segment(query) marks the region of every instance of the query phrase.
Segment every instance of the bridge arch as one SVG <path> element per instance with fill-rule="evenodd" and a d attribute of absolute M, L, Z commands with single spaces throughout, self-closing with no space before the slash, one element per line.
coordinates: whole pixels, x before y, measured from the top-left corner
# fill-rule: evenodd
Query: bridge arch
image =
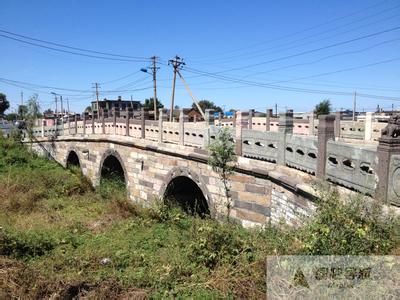
<path fill-rule="evenodd" d="M 129 192 L 128 183 L 128 177 L 125 166 L 121 157 L 119 153 L 113 149 L 109 149 L 104 152 L 100 161 L 99 172 L 98 171 L 99 177 L 99 183 L 103 179 L 108 177 L 115 176 L 124 181 L 127 189 Z"/>
<path fill-rule="evenodd" d="M 81 171 L 82 169 L 81 160 L 78 153 L 79 153 L 77 149 L 73 148 L 71 148 L 67 153 L 67 155 L 64 162 L 64 166 L 67 168 L 69 168 L 72 166 L 78 167 Z"/>
<path fill-rule="evenodd" d="M 185 210 L 194 212 L 204 215 L 210 215 L 211 217 L 215 217 L 215 210 L 211 196 L 206 185 L 200 175 L 188 168 L 182 167 L 175 167 L 167 174 L 166 179 L 160 190 L 160 195 L 165 199 L 171 197 Z"/>

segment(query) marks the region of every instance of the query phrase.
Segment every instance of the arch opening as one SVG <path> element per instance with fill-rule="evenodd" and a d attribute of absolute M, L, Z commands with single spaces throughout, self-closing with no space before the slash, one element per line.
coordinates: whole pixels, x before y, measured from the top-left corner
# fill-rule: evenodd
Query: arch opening
<path fill-rule="evenodd" d="M 76 152 L 74 151 L 70 151 L 69 155 L 68 155 L 66 163 L 66 167 L 69 169 L 74 168 L 79 168 L 80 170 L 80 163 L 79 158 Z"/>
<path fill-rule="evenodd" d="M 123 168 L 118 158 L 117 157 L 113 155 L 109 155 L 104 161 L 102 166 L 101 173 L 101 180 L 105 180 L 120 181 L 120 182 L 125 184 L 125 173 Z"/>
<path fill-rule="evenodd" d="M 164 198 L 167 204 L 175 204 L 182 208 L 186 213 L 193 215 L 198 215 L 202 217 L 210 216 L 210 210 L 206 199 L 202 191 L 196 183 L 191 179 L 187 177 L 183 176 L 178 176 L 171 180 L 168 185 L 166 189 L 164 194 Z"/>

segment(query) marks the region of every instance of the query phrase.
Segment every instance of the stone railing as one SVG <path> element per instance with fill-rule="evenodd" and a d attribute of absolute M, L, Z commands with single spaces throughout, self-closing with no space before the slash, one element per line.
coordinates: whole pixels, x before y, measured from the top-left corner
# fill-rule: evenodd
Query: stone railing
<path fill-rule="evenodd" d="M 331 181 L 366 194 L 373 195 L 377 184 L 376 170 L 377 166 L 377 151 L 376 147 L 372 147 L 368 148 L 344 143 L 342 142 L 328 141 L 327 147 L 326 178 Z"/>
<path fill-rule="evenodd" d="M 341 114 L 338 112 L 335 119 L 335 137 L 345 139 L 364 140 L 367 142 L 377 142 L 381 135 L 381 131 L 387 124 L 387 122 L 378 122 L 374 119 L 374 115 L 371 113 L 366 113 L 366 117 L 360 121 L 342 120 Z M 272 114 L 272 110 L 268 109 L 266 113 L 266 117 L 253 117 L 254 110 L 249 110 L 248 123 L 248 128 L 259 131 L 264 131 L 279 132 L 279 118 L 273 117 Z M 318 132 L 318 128 L 319 120 L 314 117 L 314 114 L 311 113 L 308 119 L 293 119 L 293 134 L 309 136 L 316 136 Z M 215 126 L 226 127 L 234 127 L 236 123 L 235 118 L 226 119 L 218 118 L 215 122 Z"/>
<path fill-rule="evenodd" d="M 338 124 L 335 115 L 320 116 L 318 123 L 318 130 L 316 136 L 295 134 L 295 127 L 293 119 L 293 112 L 289 110 L 285 113 L 280 114 L 277 131 L 264 131 L 253 129 L 252 119 L 248 112 L 237 112 L 234 119 L 234 126 L 228 127 L 232 134 L 236 147 L 236 155 L 261 160 L 297 169 L 327 180 L 396 205 L 400 205 L 400 135 L 400 130 L 395 123 L 389 126 L 397 128 L 393 131 L 384 130 L 394 135 L 379 138 L 379 146 L 373 145 L 346 143 L 335 138 Z M 163 110 L 159 112 L 160 119 L 156 121 L 148 120 L 147 112 L 143 110 L 140 119 L 130 116 L 122 117 L 115 112 L 94 119 L 86 115 L 80 121 L 77 117 L 59 126 L 49 126 L 35 127 L 33 132 L 35 136 L 48 137 L 76 135 L 84 136 L 93 134 L 114 135 L 122 135 L 140 139 L 146 139 L 163 143 L 171 143 L 199 148 L 204 148 L 215 139 L 222 126 L 215 126 L 211 110 L 206 110 L 206 120 L 202 122 L 188 122 L 181 109 L 179 122 L 166 122 Z M 373 125 L 369 129 L 369 134 L 373 135 Z M 355 125 L 349 122 L 349 127 Z M 312 129 L 316 127 L 314 122 Z"/>

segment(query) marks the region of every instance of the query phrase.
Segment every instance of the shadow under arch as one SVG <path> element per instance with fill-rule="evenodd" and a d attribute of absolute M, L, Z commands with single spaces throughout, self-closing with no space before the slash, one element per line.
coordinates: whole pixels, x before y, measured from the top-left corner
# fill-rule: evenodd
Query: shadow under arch
<path fill-rule="evenodd" d="M 81 165 L 79 157 L 76 150 L 70 150 L 66 158 L 65 164 L 66 168 L 71 168 L 75 167 L 80 169 L 81 171 Z"/>
<path fill-rule="evenodd" d="M 100 164 L 99 174 L 100 178 L 100 182 L 103 180 L 118 180 L 124 183 L 126 188 L 128 183 L 126 170 L 121 157 L 117 151 L 113 150 L 107 150 L 103 155 Z"/>
<path fill-rule="evenodd" d="M 211 198 L 206 186 L 199 177 L 199 175 L 186 168 L 177 167 L 171 170 L 167 176 L 167 180 L 161 189 L 161 195 L 166 203 L 175 203 L 188 213 L 192 214 L 196 214 L 202 217 L 210 216 L 214 218 L 214 209 L 212 205 Z"/>

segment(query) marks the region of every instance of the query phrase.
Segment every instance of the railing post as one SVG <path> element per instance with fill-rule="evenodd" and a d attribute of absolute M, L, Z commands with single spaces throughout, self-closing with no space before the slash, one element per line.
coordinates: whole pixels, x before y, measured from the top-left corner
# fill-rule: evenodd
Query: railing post
<path fill-rule="evenodd" d="M 114 135 L 116 135 L 116 117 L 117 119 L 116 109 L 114 106 L 112 109 L 113 125 L 114 130 L 112 131 L 114 131 Z"/>
<path fill-rule="evenodd" d="M 242 130 L 243 128 L 247 129 L 249 124 L 248 121 L 249 112 L 236 111 L 238 112 L 236 112 L 235 141 L 235 149 L 236 155 L 241 156 L 242 156 Z"/>
<path fill-rule="evenodd" d="M 141 138 L 144 139 L 145 139 L 145 121 L 148 115 L 148 112 L 143 108 L 141 108 Z"/>
<path fill-rule="evenodd" d="M 248 129 L 252 129 L 252 123 L 253 125 L 252 119 L 254 115 L 254 109 L 250 109 L 248 113 Z"/>
<path fill-rule="evenodd" d="M 159 111 L 158 128 L 159 126 L 158 138 L 158 142 L 161 143 L 163 142 L 163 120 L 164 122 L 163 117 L 164 117 L 163 114 L 163 108 L 160 108 Z"/>
<path fill-rule="evenodd" d="M 280 113 L 279 118 L 278 130 L 279 134 L 278 139 L 278 152 L 277 163 L 280 165 L 285 165 L 286 143 L 287 135 L 293 133 L 293 110 L 288 110 L 284 113 Z"/>
<path fill-rule="evenodd" d="M 86 121 L 88 114 L 88 112 L 84 112 L 83 115 L 83 133 L 85 136 L 86 132 Z"/>
<path fill-rule="evenodd" d="M 184 129 L 184 121 L 185 123 L 184 116 L 184 112 L 182 108 L 181 107 L 179 114 L 179 143 L 180 145 L 184 145 L 184 138 L 185 134 Z"/>
<path fill-rule="evenodd" d="M 373 130 L 372 126 L 373 122 L 373 113 L 371 112 L 366 112 L 365 125 L 365 138 L 364 136 L 365 141 L 371 141 L 372 139 L 372 134 Z"/>
<path fill-rule="evenodd" d="M 314 136 L 315 119 L 315 115 L 314 112 L 311 112 L 309 118 L 309 134 L 310 136 Z"/>
<path fill-rule="evenodd" d="M 102 134 L 105 134 L 105 113 L 104 109 L 102 109 L 101 114 L 101 120 L 102 126 L 101 124 L 102 130 Z"/>
<path fill-rule="evenodd" d="M 221 112 L 218 112 L 218 122 L 221 127 L 222 120 L 222 116 Z"/>
<path fill-rule="evenodd" d="M 316 177 L 321 179 L 325 179 L 325 175 L 327 156 L 327 144 L 329 140 L 335 140 L 334 125 L 335 115 L 319 115 L 318 136 L 318 145 L 317 164 Z"/>
<path fill-rule="evenodd" d="M 45 122 L 46 122 L 43 118 L 42 121 L 42 125 L 41 132 L 42 130 L 41 135 L 43 137 L 45 137 L 45 131 L 44 126 L 45 128 Z"/>
<path fill-rule="evenodd" d="M 70 114 L 68 112 L 68 134 L 71 135 L 71 128 L 70 124 L 71 122 L 70 118 L 71 118 Z"/>
<path fill-rule="evenodd" d="M 75 114 L 75 120 L 74 118 L 75 126 L 75 135 L 79 134 L 78 133 L 78 129 L 77 120 L 78 116 L 79 115 Z"/>
<path fill-rule="evenodd" d="M 270 131 L 270 124 L 273 111 L 272 109 L 267 109 L 266 114 L 266 125 L 265 129 L 266 131 Z"/>
<path fill-rule="evenodd" d="M 398 136 L 399 126 L 397 123 L 400 118 L 400 116 L 391 117 L 388 124 L 384 130 L 382 130 L 382 136 L 378 139 L 379 143 L 377 149 L 377 155 L 378 161 L 376 173 L 378 177 L 378 182 L 375 194 L 375 198 L 385 203 L 390 203 L 399 206 L 400 204 L 400 136 Z"/>
<path fill-rule="evenodd" d="M 334 134 L 335 138 L 340 138 L 341 127 L 340 123 L 341 119 L 341 113 L 340 111 L 336 111 L 335 115 L 334 128 Z"/>
<path fill-rule="evenodd" d="M 92 134 L 95 134 L 95 115 L 92 111 L 91 118 L 92 130 Z"/>
<path fill-rule="evenodd" d="M 210 109 L 206 109 L 205 112 L 205 120 L 206 126 L 214 125 L 214 110 Z"/>

